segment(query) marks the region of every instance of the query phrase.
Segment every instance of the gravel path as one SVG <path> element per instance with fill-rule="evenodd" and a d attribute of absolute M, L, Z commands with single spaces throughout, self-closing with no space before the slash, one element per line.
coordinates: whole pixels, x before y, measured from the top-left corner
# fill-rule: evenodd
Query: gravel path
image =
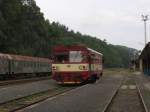
<path fill-rule="evenodd" d="M 131 77 L 127 76 L 124 83 L 123 84 L 120 88 L 118 92 L 114 98 L 114 99 L 108 109 L 107 112 L 145 112 L 144 107 L 139 96 L 138 91 L 136 87 L 136 85 L 133 77 Z"/>

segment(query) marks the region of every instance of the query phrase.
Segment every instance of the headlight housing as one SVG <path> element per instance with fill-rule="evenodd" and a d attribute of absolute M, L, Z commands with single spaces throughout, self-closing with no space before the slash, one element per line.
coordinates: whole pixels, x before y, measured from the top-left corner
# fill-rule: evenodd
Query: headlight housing
<path fill-rule="evenodd" d="M 83 65 L 80 65 L 79 68 L 81 70 L 87 70 L 87 66 Z"/>

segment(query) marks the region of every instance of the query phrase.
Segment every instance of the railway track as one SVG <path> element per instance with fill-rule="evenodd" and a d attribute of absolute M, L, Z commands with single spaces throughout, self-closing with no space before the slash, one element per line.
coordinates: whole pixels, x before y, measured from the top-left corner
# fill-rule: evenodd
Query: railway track
<path fill-rule="evenodd" d="M 114 91 L 111 98 L 110 99 L 103 110 L 98 111 L 100 112 L 148 112 L 148 110 L 142 96 L 140 88 L 136 82 L 133 77 L 129 76 L 130 77 L 125 77 L 118 85 Z M 3 111 L 1 112 L 21 112 L 25 110 L 41 104 L 46 101 L 57 98 L 57 97 L 65 95 L 65 94 L 80 88 L 84 87 L 84 85 L 80 86 L 68 87 L 64 86 L 60 87 L 60 86 L 47 91 L 44 93 L 39 93 L 32 96 L 28 96 L 23 98 L 20 98 L 16 100 L 4 103 L 5 104 L 0 105 L 0 112 L 4 107 L 4 110 L 6 109 L 6 111 Z M 14 106 L 14 103 L 16 103 L 16 106 Z M 10 107 L 10 105 L 13 106 L 15 107 Z M 29 100 L 30 99 L 32 100 Z"/>
<path fill-rule="evenodd" d="M 144 108 L 145 112 L 149 112 L 144 100 L 143 96 L 139 87 L 137 83 L 136 82 L 137 91 L 138 89 L 138 94 L 140 98 Z"/>
<path fill-rule="evenodd" d="M 49 91 L 49 93 L 47 90 L 46 97 L 45 95 L 41 95 L 44 96 L 45 97 L 41 97 L 40 95 L 28 96 L 24 98 L 20 98 L 13 101 L 7 102 L 1 105 L 0 106 L 0 112 L 1 112 L 2 109 L 2 112 L 20 112 L 21 112 L 29 108 L 29 109 L 35 106 L 39 105 L 44 102 L 48 100 L 48 101 L 52 99 L 54 99 L 60 96 L 62 96 L 73 91 L 76 91 L 76 89 L 80 89 L 86 85 L 81 85 L 83 86 L 78 87 L 80 86 L 66 88 L 66 86 L 61 88 L 60 89 L 60 85 L 59 87 Z M 116 90 L 114 94 L 116 94 L 117 90 L 118 92 L 118 87 L 122 86 L 121 85 L 122 80 L 118 85 L 115 90 Z M 34 98 L 32 97 L 36 97 L 35 98 L 35 101 L 33 100 Z M 31 103 L 30 101 L 29 98 L 30 99 L 32 99 Z M 37 99 L 38 97 L 38 100 L 36 100 Z M 15 104 L 17 105 L 14 105 Z M 14 107 L 11 107 L 12 106 Z M 6 111 L 5 110 L 6 108 Z"/>
<path fill-rule="evenodd" d="M 14 84 L 18 84 L 25 83 L 38 81 L 43 80 L 47 80 L 52 78 L 49 76 L 46 77 L 42 77 L 30 78 L 21 79 L 13 80 L 0 81 L 0 86 L 10 85 Z"/>
<path fill-rule="evenodd" d="M 132 76 L 132 79 L 131 77 L 126 79 L 125 80 L 121 85 L 114 93 L 102 112 L 134 112 L 132 111 L 137 112 L 149 112 L 146 106 L 145 102 L 141 93 L 141 91 L 138 85 L 134 80 Z"/>

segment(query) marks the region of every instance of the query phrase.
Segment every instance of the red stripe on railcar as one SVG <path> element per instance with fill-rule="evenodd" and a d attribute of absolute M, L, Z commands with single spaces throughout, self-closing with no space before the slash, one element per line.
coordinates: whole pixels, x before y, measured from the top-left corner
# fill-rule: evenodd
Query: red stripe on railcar
<path fill-rule="evenodd" d="M 85 72 L 55 72 L 53 75 L 53 79 L 57 81 L 58 82 L 80 82 L 80 83 L 86 80 L 90 77 L 90 73 L 87 71 L 83 71 Z"/>

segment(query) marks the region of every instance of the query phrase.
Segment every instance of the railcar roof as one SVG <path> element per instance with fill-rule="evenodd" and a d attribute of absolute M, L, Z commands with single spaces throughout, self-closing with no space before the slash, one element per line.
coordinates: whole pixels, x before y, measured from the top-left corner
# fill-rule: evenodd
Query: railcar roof
<path fill-rule="evenodd" d="M 142 51 L 142 52 L 139 58 L 146 58 L 144 57 L 148 55 L 146 54 L 150 54 L 150 42 L 149 42 Z"/>
<path fill-rule="evenodd" d="M 62 46 L 55 46 L 53 50 L 56 52 L 63 51 L 77 50 L 86 50 L 86 47 L 84 46 L 75 45 L 77 46 L 74 45 L 70 46 L 66 46 L 60 45 Z"/>
<path fill-rule="evenodd" d="M 103 54 L 99 52 L 85 46 L 81 45 L 72 45 L 70 46 L 58 46 L 54 47 L 54 53 L 57 52 L 63 52 L 64 50 L 64 52 L 72 50 L 78 50 L 89 51 L 100 55 L 104 55 Z"/>
<path fill-rule="evenodd" d="M 103 56 L 103 54 L 90 48 L 87 48 L 88 50 L 92 52 Z"/>

